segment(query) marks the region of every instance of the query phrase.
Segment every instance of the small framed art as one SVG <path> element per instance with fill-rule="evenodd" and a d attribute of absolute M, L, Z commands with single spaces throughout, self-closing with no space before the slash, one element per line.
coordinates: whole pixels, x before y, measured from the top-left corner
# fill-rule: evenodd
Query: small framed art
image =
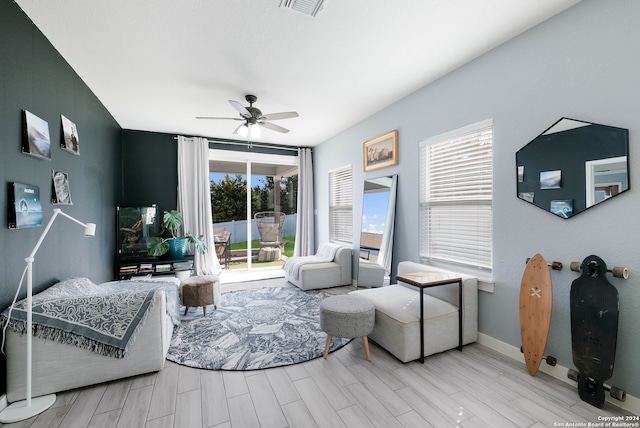
<path fill-rule="evenodd" d="M 14 182 L 9 185 L 9 194 L 12 199 L 10 203 L 9 222 L 9 228 L 13 229 L 42 226 L 43 212 L 40 197 L 40 190 L 38 186 L 22 183 Z"/>
<path fill-rule="evenodd" d="M 364 143 L 363 151 L 364 159 L 364 171 L 369 171 L 398 164 L 398 131 L 395 130 Z"/>
<path fill-rule="evenodd" d="M 72 204 L 69 181 L 67 173 L 62 172 L 53 170 L 52 173 L 52 198 L 51 202 L 54 204 L 61 204 L 70 205 Z"/>
<path fill-rule="evenodd" d="M 79 138 L 77 128 L 75 124 L 70 120 L 63 115 L 61 115 L 62 133 L 61 148 L 74 154 L 79 156 Z"/>
<path fill-rule="evenodd" d="M 26 110 L 23 110 L 24 116 L 24 134 L 22 146 L 22 152 L 28 154 L 45 159 L 50 160 L 51 158 L 51 149 L 50 136 L 48 122 L 38 117 Z"/>

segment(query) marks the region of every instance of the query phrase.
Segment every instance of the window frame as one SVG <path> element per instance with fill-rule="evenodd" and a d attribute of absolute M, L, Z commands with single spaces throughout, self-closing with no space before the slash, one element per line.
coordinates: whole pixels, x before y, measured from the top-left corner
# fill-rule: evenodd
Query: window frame
<path fill-rule="evenodd" d="M 329 184 L 329 238 L 331 242 L 349 244 L 353 244 L 353 169 L 352 165 L 346 165 L 332 170 L 328 172 Z"/>
<path fill-rule="evenodd" d="M 485 120 L 432 137 L 419 143 L 420 159 L 419 244 L 421 261 L 438 262 L 460 266 L 491 275 L 493 267 L 493 120 Z M 429 159 L 429 152 L 442 149 L 441 157 L 443 170 L 437 169 L 434 159 Z M 469 156 L 461 157 L 459 147 L 470 149 Z M 451 162 L 455 156 L 463 162 L 454 162 L 456 172 L 452 172 Z M 474 176 L 464 175 L 462 167 L 469 168 Z M 456 148 L 447 153 L 447 146 Z M 462 187 L 471 190 L 462 192 Z"/>

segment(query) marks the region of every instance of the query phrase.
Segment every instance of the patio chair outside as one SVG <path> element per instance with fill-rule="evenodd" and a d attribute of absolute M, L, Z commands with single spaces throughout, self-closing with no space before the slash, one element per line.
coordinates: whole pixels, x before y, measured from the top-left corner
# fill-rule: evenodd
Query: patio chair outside
<path fill-rule="evenodd" d="M 286 216 L 283 212 L 267 211 L 255 213 L 254 217 L 259 234 L 259 243 L 261 247 L 278 247 L 282 251 L 284 250 L 284 246 L 288 241 L 283 241 L 282 236 Z"/>

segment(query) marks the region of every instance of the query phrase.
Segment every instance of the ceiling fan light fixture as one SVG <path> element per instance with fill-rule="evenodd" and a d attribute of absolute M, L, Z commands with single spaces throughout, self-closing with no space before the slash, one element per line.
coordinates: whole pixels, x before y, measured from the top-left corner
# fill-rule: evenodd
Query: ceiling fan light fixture
<path fill-rule="evenodd" d="M 246 138 L 248 134 L 248 126 L 245 124 L 243 124 L 239 126 L 234 132 L 244 138 Z"/>
<path fill-rule="evenodd" d="M 259 126 L 257 125 L 259 124 L 252 124 L 250 125 L 249 126 L 249 135 L 250 133 L 252 139 L 260 138 L 261 136 L 261 131 Z"/>

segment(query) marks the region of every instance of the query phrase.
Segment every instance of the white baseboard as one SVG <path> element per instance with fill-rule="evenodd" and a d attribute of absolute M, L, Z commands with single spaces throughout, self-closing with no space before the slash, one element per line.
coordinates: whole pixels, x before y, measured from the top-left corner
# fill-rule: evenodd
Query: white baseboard
<path fill-rule="evenodd" d="M 4 410 L 8 405 L 8 400 L 7 402 L 6 394 L 2 394 L 0 397 L 0 411 Z"/>
<path fill-rule="evenodd" d="M 517 361 L 523 361 L 523 355 L 519 348 L 505 343 L 483 333 L 478 333 L 478 343 L 479 343 Z M 538 370 L 575 387 L 577 383 L 567 377 L 568 368 L 560 365 L 551 366 L 543 362 Z M 607 401 L 618 407 L 631 412 L 640 416 L 640 399 L 634 396 L 627 394 L 624 402 L 616 400 L 606 394 L 606 401 Z"/>

